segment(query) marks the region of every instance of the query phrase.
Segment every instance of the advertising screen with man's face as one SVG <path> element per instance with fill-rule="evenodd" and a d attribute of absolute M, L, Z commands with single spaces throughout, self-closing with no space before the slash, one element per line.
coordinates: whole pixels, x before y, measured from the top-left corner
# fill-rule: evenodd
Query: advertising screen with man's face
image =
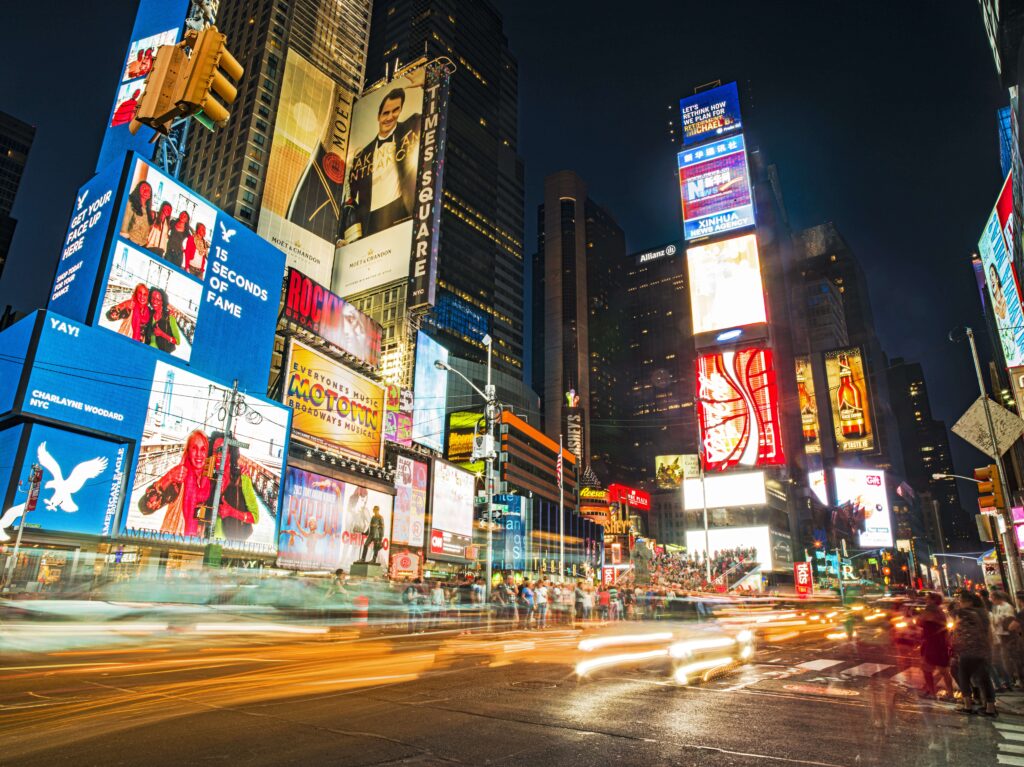
<path fill-rule="evenodd" d="M 72 318 L 102 327 L 217 376 L 239 380 L 240 386 L 264 389 L 268 380 L 285 255 L 231 217 L 152 164 L 132 154 L 115 168 L 107 168 L 80 191 L 51 294 L 50 307 Z"/>
<path fill-rule="evenodd" d="M 251 397 L 244 398 L 244 405 L 237 406 L 232 428 L 233 438 L 241 445 L 225 445 L 226 413 L 230 389 L 212 382 L 192 372 L 158 361 L 155 368 L 135 477 L 125 517 L 125 528 L 202 540 L 212 538 L 213 468 L 219 468 L 225 450 L 222 492 L 216 523 L 217 536 L 270 554 L 275 551 L 280 484 L 285 460 L 289 412 L 278 404 Z"/>
<path fill-rule="evenodd" d="M 423 113 L 425 68 L 420 67 L 364 94 L 353 108 L 348 152 L 345 205 L 342 215 L 342 245 L 336 251 L 332 290 L 344 297 L 408 277 L 413 233 L 413 218 L 417 205 L 416 197 Z"/>
<path fill-rule="evenodd" d="M 996 204 L 989 217 L 979 243 L 979 254 L 1005 361 L 1009 368 L 1024 364 L 1024 311 L 1018 279 L 1013 264 L 1013 217 L 1012 176 L 1007 176 Z"/>

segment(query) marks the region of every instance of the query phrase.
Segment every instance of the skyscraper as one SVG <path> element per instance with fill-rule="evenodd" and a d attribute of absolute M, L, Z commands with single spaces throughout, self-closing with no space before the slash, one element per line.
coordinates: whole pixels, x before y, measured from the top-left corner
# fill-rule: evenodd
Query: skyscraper
<path fill-rule="evenodd" d="M 4 112 L 0 112 L 0 272 L 2 272 L 12 241 L 17 221 L 10 216 L 35 134 L 35 128 Z"/>
<path fill-rule="evenodd" d="M 456 68 L 450 84 L 444 181 L 444 200 L 440 228 L 437 305 L 426 319 L 432 334 L 456 356 L 482 363 L 487 357 L 480 330 L 492 336 L 495 368 L 523 378 L 523 244 L 524 215 L 523 162 L 517 154 L 518 68 L 504 35 L 501 16 L 488 0 L 464 4 L 453 0 L 379 0 L 374 4 L 365 79 L 371 84 L 421 56 L 450 58 Z"/>
<path fill-rule="evenodd" d="M 583 465 L 596 461 L 599 477 L 605 481 L 620 479 L 617 468 L 621 454 L 622 437 L 613 428 L 620 413 L 620 381 L 624 373 L 624 296 L 621 288 L 625 262 L 625 241 L 623 232 L 609 212 L 589 196 L 584 181 L 572 171 L 562 171 L 546 177 L 544 202 L 538 209 L 538 252 L 534 260 L 534 387 L 543 392 L 545 432 L 553 438 L 574 433 L 573 418 L 580 418 Z M 568 401 L 570 396 L 578 397 L 578 403 Z"/>

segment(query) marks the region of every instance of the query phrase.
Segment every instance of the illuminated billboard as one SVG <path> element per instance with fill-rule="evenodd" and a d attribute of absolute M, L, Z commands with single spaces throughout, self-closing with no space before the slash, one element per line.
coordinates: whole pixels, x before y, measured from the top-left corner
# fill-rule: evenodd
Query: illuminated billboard
<path fill-rule="evenodd" d="M 478 434 L 486 434 L 486 420 L 483 414 L 479 412 L 463 411 L 451 413 L 448 417 L 447 444 L 446 455 L 447 460 L 460 467 L 476 474 L 483 473 L 486 463 L 482 460 L 472 461 L 473 438 Z"/>
<path fill-rule="evenodd" d="M 813 371 L 810 358 L 806 356 L 799 356 L 795 358 L 796 379 L 798 394 L 798 403 L 800 408 L 802 436 L 805 452 L 809 454 L 821 453 L 820 429 Z"/>
<path fill-rule="evenodd" d="M 694 335 L 725 329 L 742 327 L 766 322 L 766 309 L 760 268 L 756 234 L 747 235 L 687 249 L 687 257 Z"/>
<path fill-rule="evenodd" d="M 773 365 L 773 355 L 771 349 L 751 348 L 743 350 L 701 355 L 697 361 L 697 385 L 698 417 L 706 469 L 716 471 L 737 467 L 779 465 L 785 462 L 780 426 L 778 394 Z"/>
<path fill-rule="evenodd" d="M 736 83 L 733 82 L 680 99 L 680 110 L 683 145 L 687 146 L 734 133 L 742 129 L 739 97 Z"/>
<path fill-rule="evenodd" d="M 682 486 L 683 480 L 687 473 L 687 460 L 691 457 L 684 455 L 660 455 L 655 457 L 655 478 L 658 489 L 676 489 Z"/>
<path fill-rule="evenodd" d="M 158 360 L 154 371 L 134 482 L 125 516 L 125 528 L 195 539 L 214 538 L 210 526 L 215 480 L 210 477 L 210 460 L 219 467 L 224 448 L 226 408 L 231 387 L 224 387 L 194 373 Z M 286 454 L 288 412 L 277 404 L 246 396 L 232 425 L 233 438 L 242 444 L 228 447 L 220 503 L 217 510 L 216 537 L 257 546 L 267 554 L 275 551 L 280 486 Z"/>
<path fill-rule="evenodd" d="M 121 504 L 131 451 L 129 445 L 95 438 L 53 427 L 35 424 L 30 427 L 30 433 L 20 468 L 14 466 L 14 477 L 26 477 L 34 463 L 43 469 L 40 490 L 35 509 L 23 514 L 7 531 L 15 530 L 22 524 L 28 529 L 96 535 L 110 535 L 116 533 L 116 517 Z M 12 506 L 26 503 L 28 495 L 27 483 L 21 483 L 16 486 Z M 5 471 L 11 470 L 12 464 L 7 464 Z M 6 534 L 0 530 L 0 540 Z"/>
<path fill-rule="evenodd" d="M 1007 176 L 996 204 L 989 217 L 979 243 L 979 253 L 1006 365 L 1010 367 L 1024 365 L 1024 314 L 1019 283 L 1013 264 L 1013 209 L 1012 176 Z"/>
<path fill-rule="evenodd" d="M 383 492 L 289 466 L 286 473 L 278 547 L 278 565 L 284 568 L 306 570 L 333 570 L 340 568 L 347 570 L 362 557 L 371 520 L 377 514 L 383 519 L 384 540 L 375 562 L 387 569 L 391 545 L 392 513 L 393 497 Z M 372 543 L 367 549 L 368 558 L 373 554 Z"/>
<path fill-rule="evenodd" d="M 383 437 L 384 390 L 377 384 L 299 342 L 292 339 L 282 372 L 283 402 L 293 410 L 293 432 L 296 440 L 329 451 L 337 451 L 351 457 L 379 465 L 382 457 Z"/>
<path fill-rule="evenodd" d="M 469 560 L 467 549 L 472 543 L 475 490 L 475 475 L 436 458 L 433 462 L 433 471 L 431 501 L 431 519 L 429 541 L 427 552 L 428 560 L 462 562 Z"/>
<path fill-rule="evenodd" d="M 394 516 L 392 532 L 392 542 L 421 548 L 424 544 L 424 533 L 425 527 L 428 483 L 427 478 L 428 464 L 399 454 L 396 461 L 395 486 L 396 491 Z"/>
<path fill-rule="evenodd" d="M 709 237 L 755 225 L 753 199 L 743 135 L 738 135 L 693 148 L 685 149 L 677 155 L 677 160 L 684 224 L 684 239 L 688 241 Z"/>
<path fill-rule="evenodd" d="M 834 432 L 837 448 L 840 453 L 869 452 L 875 450 L 875 434 L 866 373 L 862 353 L 858 347 L 831 351 L 824 354 L 824 361 Z"/>
<path fill-rule="evenodd" d="M 705 493 L 707 508 L 720 508 L 762 506 L 767 503 L 765 476 L 763 470 L 753 472 L 740 472 L 706 476 L 702 482 L 700 478 L 686 478 L 683 483 L 684 508 L 691 511 L 705 508 Z"/>
<path fill-rule="evenodd" d="M 147 76 L 152 68 L 158 47 L 165 45 L 174 45 L 179 41 L 189 4 L 189 0 L 140 0 L 125 58 L 118 72 L 112 107 L 108 117 L 96 166 L 97 173 L 111 163 L 120 160 L 126 152 L 135 151 L 149 155 L 153 153 L 152 140 L 156 134 L 152 128 L 141 126 L 136 134 L 131 135 L 129 125 L 134 116 Z"/>
<path fill-rule="evenodd" d="M 813 470 L 808 472 L 808 485 L 815 498 L 824 506 L 828 506 L 828 493 L 826 485 L 826 475 L 823 469 Z"/>
<path fill-rule="evenodd" d="M 285 252 L 288 265 L 297 268 L 320 284 L 331 285 L 336 241 L 341 234 L 344 199 L 345 162 L 354 94 L 290 48 L 286 53 L 272 145 L 267 161 L 266 176 L 257 229 L 258 234 Z"/>
<path fill-rule="evenodd" d="M 413 421 L 412 410 L 412 394 L 411 390 L 401 388 L 393 384 L 387 384 L 385 391 L 385 418 L 383 434 L 385 440 L 409 448 L 412 444 L 412 425 Z"/>
<path fill-rule="evenodd" d="M 415 357 L 413 423 L 412 440 L 432 450 L 443 451 L 443 434 L 446 421 L 446 410 L 448 375 L 447 370 L 437 368 L 434 364 L 437 360 L 447 365 L 449 357 L 449 351 L 420 330 L 417 335 L 416 353 Z"/>
<path fill-rule="evenodd" d="M 284 254 L 215 206 L 134 153 L 112 167 L 106 168 L 79 191 L 50 294 L 49 308 L 72 319 L 101 327 L 195 366 L 198 370 L 231 380 L 237 378 L 241 387 L 266 391 L 277 319 L 279 288 L 284 270 Z"/>
<path fill-rule="evenodd" d="M 376 367 L 380 361 L 382 328 L 379 324 L 347 302 L 295 268 L 288 268 L 287 285 L 283 313 L 285 317 L 322 338 L 340 351 L 349 354 L 372 367 Z"/>
<path fill-rule="evenodd" d="M 793 563 L 791 538 L 788 534 L 779 532 L 766 526 L 734 527 L 711 528 L 707 533 L 708 546 L 711 552 L 733 549 L 754 549 L 753 559 L 761 566 L 762 571 L 788 572 L 792 570 Z M 692 555 L 705 554 L 705 533 L 703 529 L 686 531 L 686 540 L 687 552 Z"/>
<path fill-rule="evenodd" d="M 836 537 L 851 540 L 856 533 L 860 548 L 887 548 L 893 545 L 892 525 L 884 471 L 836 468 L 834 472 L 837 500 L 831 520 L 833 532 Z"/>

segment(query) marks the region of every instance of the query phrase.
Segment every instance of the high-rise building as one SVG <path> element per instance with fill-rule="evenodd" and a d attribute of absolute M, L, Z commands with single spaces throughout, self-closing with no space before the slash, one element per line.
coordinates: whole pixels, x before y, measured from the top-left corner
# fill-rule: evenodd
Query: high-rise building
<path fill-rule="evenodd" d="M 13 238 L 17 221 L 10 216 L 35 134 L 35 128 L 4 112 L 0 112 L 0 272 L 2 272 Z"/>
<path fill-rule="evenodd" d="M 303 179 L 318 177 L 310 163 L 323 162 L 324 154 L 333 152 L 345 158 L 345 137 L 333 135 L 347 128 L 351 104 L 362 88 L 372 0 L 279 0 L 257 4 L 236 0 L 220 0 L 215 25 L 227 36 L 229 49 L 246 70 L 226 128 L 213 132 L 192 125 L 180 176 L 184 182 L 254 230 L 261 221 L 261 210 L 270 198 L 281 197 L 281 208 L 297 209 L 303 207 Z M 326 204 L 315 215 L 305 216 L 304 229 L 323 241 L 322 247 L 333 258 L 333 245 L 339 234 L 339 210 Z M 309 248 L 294 232 L 268 237 L 288 253 Z M 288 155 L 284 165 L 267 174 L 275 143 Z"/>
<path fill-rule="evenodd" d="M 626 315 L 622 328 L 629 360 L 623 371 L 623 416 L 618 437 L 627 443 L 629 479 L 646 486 L 653 482 L 656 456 L 697 452 L 698 437 L 694 401 L 694 356 L 685 260 L 677 243 L 670 243 L 633 254 L 627 258 Z"/>
<path fill-rule="evenodd" d="M 534 387 L 543 392 L 545 433 L 553 437 L 574 434 L 573 418 L 579 418 L 580 448 L 584 466 L 595 463 L 599 477 L 604 481 L 617 480 L 622 441 L 618 426 L 621 379 L 625 374 L 622 279 L 625 268 L 625 237 L 611 213 L 589 197 L 585 183 L 573 171 L 561 171 L 545 178 L 545 198 L 538 212 L 538 252 L 534 260 Z"/>
<path fill-rule="evenodd" d="M 500 13 L 486 0 L 464 4 L 453 0 L 379 0 L 374 4 L 365 79 L 372 84 L 421 56 L 449 58 L 456 67 L 450 82 L 444 179 L 444 206 L 441 214 L 436 307 L 424 321 L 432 327 L 431 333 L 456 356 L 478 362 L 486 360 L 483 332 L 492 336 L 495 368 L 522 378 L 524 350 L 523 261 L 524 202 L 522 160 L 517 154 L 518 65 L 508 48 Z"/>
<path fill-rule="evenodd" d="M 900 438 L 907 483 L 923 498 L 921 511 L 923 527 L 932 533 L 932 545 L 937 551 L 942 549 L 930 505 L 931 501 L 937 502 L 945 542 L 952 548 L 963 548 L 977 542 L 973 517 L 963 510 L 956 480 L 952 478 L 934 479 L 934 474 L 953 475 L 955 471 L 952 460 L 947 429 L 945 423 L 933 417 L 926 380 L 920 363 L 893 358 L 888 369 L 889 391 Z"/>

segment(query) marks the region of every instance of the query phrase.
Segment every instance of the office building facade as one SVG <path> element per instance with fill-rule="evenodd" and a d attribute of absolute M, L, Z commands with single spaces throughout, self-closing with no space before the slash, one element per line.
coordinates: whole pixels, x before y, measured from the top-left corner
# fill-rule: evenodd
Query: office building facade
<path fill-rule="evenodd" d="M 15 200 L 35 134 L 35 128 L 4 112 L 0 112 L 0 274 L 9 253 L 17 222 L 11 215 Z"/>

